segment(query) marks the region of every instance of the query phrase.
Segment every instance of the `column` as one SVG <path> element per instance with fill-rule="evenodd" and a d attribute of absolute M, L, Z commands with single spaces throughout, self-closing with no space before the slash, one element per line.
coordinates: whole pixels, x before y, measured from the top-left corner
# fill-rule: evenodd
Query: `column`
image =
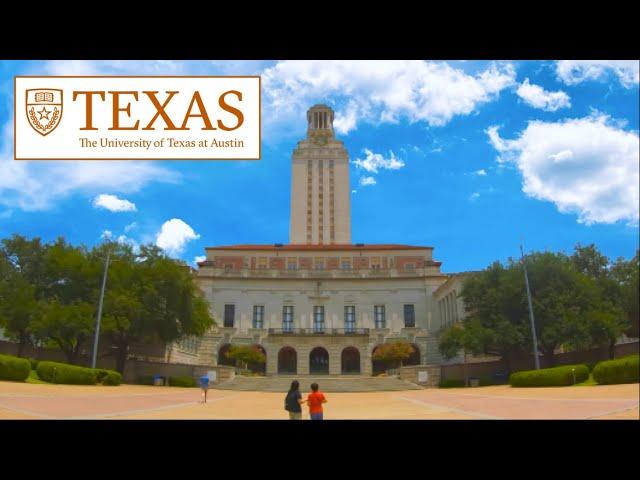
<path fill-rule="evenodd" d="M 266 353 L 266 375 L 276 375 L 277 373 L 279 346 L 275 345 L 264 346 Z"/>

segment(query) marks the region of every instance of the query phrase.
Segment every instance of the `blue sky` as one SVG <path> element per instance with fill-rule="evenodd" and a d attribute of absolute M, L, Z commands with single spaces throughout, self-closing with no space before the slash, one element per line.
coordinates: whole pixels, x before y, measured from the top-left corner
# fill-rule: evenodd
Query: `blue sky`
<path fill-rule="evenodd" d="M 85 61 L 0 62 L 0 238 L 16 233 L 51 240 L 62 234 L 71 242 L 92 245 L 102 241 L 103 232 L 132 243 L 157 242 L 171 255 L 192 262 L 209 246 L 242 243 L 288 243 L 291 151 L 305 132 L 305 111 L 313 103 L 327 103 L 336 110 L 336 130 L 351 155 L 352 242 L 356 243 L 401 243 L 434 246 L 434 258 L 443 262 L 443 272 L 482 269 L 495 260 L 517 255 L 522 238 L 527 249 L 571 250 L 576 243 L 596 243 L 608 257 L 632 257 L 638 247 L 638 140 L 639 102 L 637 61 L 550 61 L 456 62 L 200 61 L 91 62 Z M 59 162 L 17 162 L 12 159 L 13 75 L 142 74 L 261 74 L 263 81 L 263 155 L 261 161 Z"/>

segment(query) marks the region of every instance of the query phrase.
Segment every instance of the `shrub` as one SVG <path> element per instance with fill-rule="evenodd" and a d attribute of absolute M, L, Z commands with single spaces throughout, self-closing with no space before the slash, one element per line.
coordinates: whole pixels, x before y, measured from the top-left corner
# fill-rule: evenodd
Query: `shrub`
<path fill-rule="evenodd" d="M 106 375 L 102 380 L 102 384 L 106 386 L 117 386 L 121 384 L 122 382 L 122 376 L 119 372 L 111 370 L 106 370 L 107 374 Z"/>
<path fill-rule="evenodd" d="M 444 380 L 441 380 L 439 384 L 439 388 L 460 388 L 465 386 L 465 381 L 462 379 L 448 379 Z"/>
<path fill-rule="evenodd" d="M 509 384 L 513 387 L 534 387 L 557 386 L 566 386 L 580 383 L 586 381 L 589 377 L 589 368 L 585 365 L 567 365 L 551 368 L 516 372 L 510 375 L 509 380 Z"/>
<path fill-rule="evenodd" d="M 197 383 L 195 379 L 187 376 L 183 377 L 177 376 L 169 377 L 169 386 L 182 387 L 196 387 Z"/>
<path fill-rule="evenodd" d="M 634 383 L 639 382 L 640 359 L 640 355 L 633 355 L 624 357 L 618 359 L 600 362 L 596 366 L 593 371 L 594 380 L 601 384 L 611 384 Z"/>
<path fill-rule="evenodd" d="M 29 358 L 30 366 L 31 366 L 31 370 L 37 370 L 37 366 L 39 362 L 40 361 L 33 358 Z"/>
<path fill-rule="evenodd" d="M 64 384 L 95 385 L 97 380 L 96 372 L 93 369 L 55 362 L 39 361 L 37 372 L 40 379 L 51 383 Z"/>
<path fill-rule="evenodd" d="M 97 369 L 93 369 L 96 374 L 96 378 L 98 383 L 101 383 L 108 374 L 111 371 L 107 369 L 103 369 L 95 368 Z"/>
<path fill-rule="evenodd" d="M 7 355 L 0 355 L 0 379 L 4 380 L 19 381 L 25 381 L 29 376 L 31 369 L 31 365 L 28 359 Z"/>

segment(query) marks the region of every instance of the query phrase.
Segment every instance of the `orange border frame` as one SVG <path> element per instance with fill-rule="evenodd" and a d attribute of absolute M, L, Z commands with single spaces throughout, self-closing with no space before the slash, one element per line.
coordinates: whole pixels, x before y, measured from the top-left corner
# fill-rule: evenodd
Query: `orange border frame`
<path fill-rule="evenodd" d="M 261 96 L 262 92 L 261 87 L 261 75 L 88 75 L 82 76 L 68 75 L 18 75 L 14 77 L 14 123 L 14 160 L 18 161 L 25 160 L 47 161 L 51 160 L 58 161 L 73 161 L 78 160 L 101 161 L 133 161 L 137 160 L 144 161 L 214 161 L 257 160 L 261 160 L 262 145 L 261 141 L 262 127 L 261 123 L 262 109 Z M 16 133 L 16 87 L 18 78 L 257 78 L 259 90 L 259 122 L 258 126 L 259 132 L 259 149 L 257 158 L 181 158 L 179 159 L 163 158 L 71 158 L 67 157 L 63 158 L 17 158 L 16 153 L 17 136 Z"/>

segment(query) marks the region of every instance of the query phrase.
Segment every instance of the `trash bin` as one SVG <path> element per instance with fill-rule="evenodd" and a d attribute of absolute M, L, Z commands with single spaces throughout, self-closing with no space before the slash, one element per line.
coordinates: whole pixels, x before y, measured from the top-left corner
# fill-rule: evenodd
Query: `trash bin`
<path fill-rule="evenodd" d="M 479 379 L 477 378 L 471 378 L 469 379 L 470 385 L 470 387 L 478 387 L 479 385 Z"/>
<path fill-rule="evenodd" d="M 163 377 L 159 375 L 155 375 L 153 378 L 153 385 L 156 386 L 163 386 L 164 384 L 164 379 Z"/>

